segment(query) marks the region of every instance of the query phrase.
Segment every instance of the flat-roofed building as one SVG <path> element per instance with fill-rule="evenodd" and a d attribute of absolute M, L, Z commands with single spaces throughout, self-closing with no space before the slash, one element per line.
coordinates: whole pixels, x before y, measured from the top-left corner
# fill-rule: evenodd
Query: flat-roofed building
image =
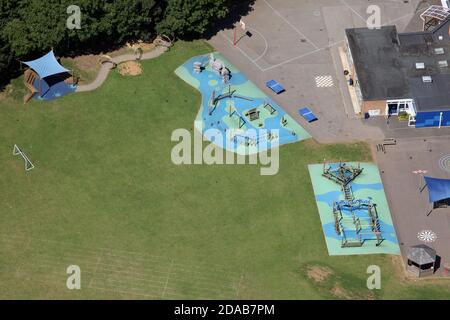
<path fill-rule="evenodd" d="M 450 17 L 431 31 L 408 33 L 398 33 L 395 26 L 386 26 L 379 29 L 355 28 L 346 30 L 346 34 L 348 58 L 359 104 L 363 114 L 386 116 L 398 115 L 402 113 L 409 116 L 409 125 L 419 127 L 431 127 L 450 126 Z"/>

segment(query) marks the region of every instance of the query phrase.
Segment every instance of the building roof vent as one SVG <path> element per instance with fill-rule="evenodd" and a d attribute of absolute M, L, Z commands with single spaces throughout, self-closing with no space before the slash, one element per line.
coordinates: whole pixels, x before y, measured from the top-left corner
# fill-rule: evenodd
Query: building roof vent
<path fill-rule="evenodd" d="M 422 79 L 423 82 L 426 83 L 431 83 L 432 81 L 432 77 L 430 76 L 423 76 Z"/>
<path fill-rule="evenodd" d="M 438 61 L 438 66 L 441 68 L 447 68 L 448 66 L 448 61 L 446 60 L 440 60 L 442 61 Z"/>
<path fill-rule="evenodd" d="M 434 52 L 436 55 L 441 55 L 445 53 L 444 48 L 436 48 L 435 47 Z"/>
<path fill-rule="evenodd" d="M 415 65 L 417 70 L 421 70 L 425 69 L 425 64 L 423 63 L 416 63 Z"/>

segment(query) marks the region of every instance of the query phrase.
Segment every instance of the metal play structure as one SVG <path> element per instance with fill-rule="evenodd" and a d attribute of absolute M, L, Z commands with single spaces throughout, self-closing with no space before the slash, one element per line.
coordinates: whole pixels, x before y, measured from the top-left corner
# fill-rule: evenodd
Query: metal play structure
<path fill-rule="evenodd" d="M 245 133 L 241 133 L 237 132 L 238 133 L 231 134 L 230 139 L 231 140 L 235 142 L 236 144 L 248 146 L 256 146 L 262 142 L 263 141 L 271 142 L 275 140 L 279 139 L 279 136 L 275 134 L 269 132 L 261 135 L 258 134 L 254 135 Z"/>
<path fill-rule="evenodd" d="M 238 128 L 241 129 L 246 123 L 245 119 L 236 111 L 238 110 L 233 110 L 233 111 L 229 116 L 230 118 L 234 116 L 238 121 Z"/>
<path fill-rule="evenodd" d="M 341 237 L 341 247 L 362 247 L 367 240 L 376 241 L 376 246 L 380 246 L 384 240 L 382 236 L 379 218 L 376 206 L 371 199 L 364 200 L 362 199 L 355 199 L 350 185 L 363 171 L 359 164 L 355 167 L 347 165 L 341 162 L 335 166 L 327 166 L 325 161 L 322 175 L 326 178 L 340 185 L 346 200 L 338 201 L 333 201 L 333 211 L 335 230 L 336 234 Z"/>
<path fill-rule="evenodd" d="M 276 111 L 276 109 L 269 103 L 265 101 L 264 104 L 264 108 L 269 111 L 269 112 L 271 115 L 275 113 Z"/>
<path fill-rule="evenodd" d="M 431 5 L 430 7 L 423 12 L 420 16 L 423 22 L 423 31 L 426 31 L 434 28 L 440 24 L 447 19 L 450 15 L 450 9 L 448 9 L 442 6 L 435 5 Z"/>
<path fill-rule="evenodd" d="M 216 96 L 216 90 L 213 90 L 210 97 L 208 107 L 208 112 L 209 116 L 211 116 L 216 108 L 219 102 L 224 99 L 230 99 L 235 98 L 242 99 L 248 101 L 253 101 L 253 99 L 236 94 L 236 90 L 232 90 L 231 85 L 228 85 L 228 92 L 226 92 Z M 231 117 L 231 112 L 229 113 L 230 117 Z M 220 88 L 217 90 L 220 91 Z"/>

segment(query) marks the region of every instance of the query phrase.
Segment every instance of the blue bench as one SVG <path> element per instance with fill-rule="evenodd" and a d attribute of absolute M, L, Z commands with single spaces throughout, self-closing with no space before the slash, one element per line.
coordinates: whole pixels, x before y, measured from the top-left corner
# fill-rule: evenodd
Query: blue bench
<path fill-rule="evenodd" d="M 284 87 L 276 81 L 274 80 L 270 80 L 266 82 L 266 86 L 276 93 L 277 94 L 279 94 L 285 91 Z"/>
<path fill-rule="evenodd" d="M 304 107 L 300 109 L 299 108 L 299 113 L 303 118 L 309 122 L 312 122 L 318 120 L 318 119 L 308 107 Z"/>

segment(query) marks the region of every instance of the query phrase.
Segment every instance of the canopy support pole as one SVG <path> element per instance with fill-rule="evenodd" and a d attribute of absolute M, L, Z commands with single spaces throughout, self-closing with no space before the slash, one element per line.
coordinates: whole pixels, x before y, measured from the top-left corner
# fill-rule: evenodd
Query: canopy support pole
<path fill-rule="evenodd" d="M 421 194 L 423 191 L 427 186 L 427 184 L 423 175 L 420 177 L 422 177 L 421 181 L 420 181 L 421 183 L 419 184 L 422 184 L 422 179 L 424 183 L 424 184 L 423 186 L 419 186 L 419 190 Z"/>

